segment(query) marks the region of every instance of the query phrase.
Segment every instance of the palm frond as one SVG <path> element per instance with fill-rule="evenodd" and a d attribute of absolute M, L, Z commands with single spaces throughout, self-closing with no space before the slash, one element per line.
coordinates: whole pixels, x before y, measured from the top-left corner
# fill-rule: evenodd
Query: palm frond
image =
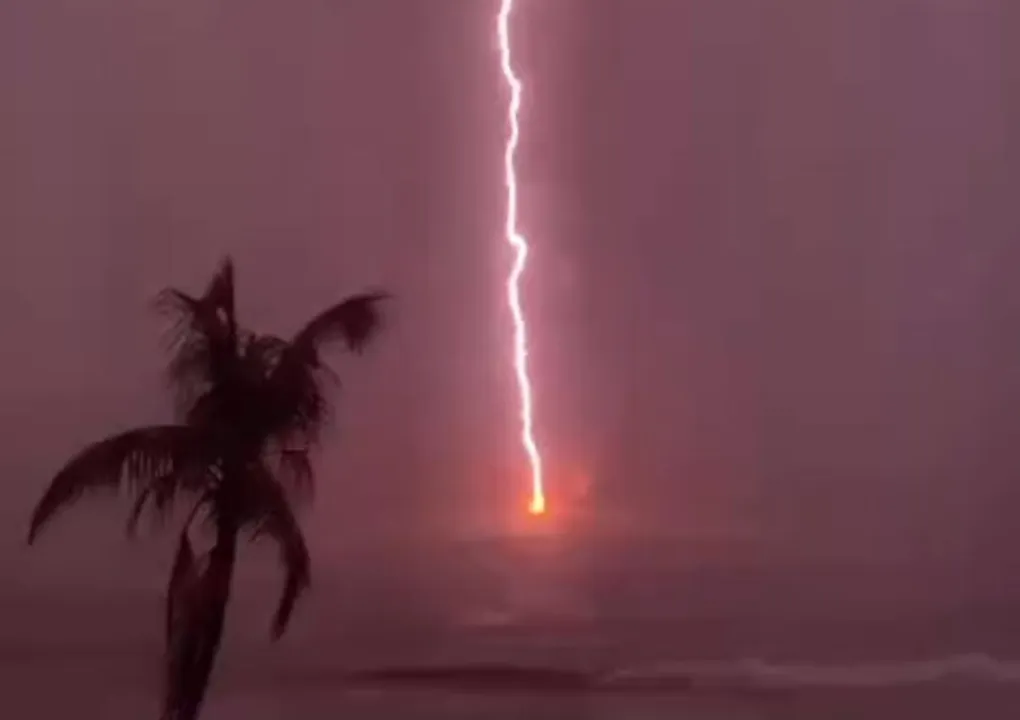
<path fill-rule="evenodd" d="M 170 350 L 180 352 L 185 348 L 195 353 L 204 345 L 199 344 L 225 338 L 226 330 L 222 315 L 216 312 L 218 307 L 207 297 L 194 297 L 175 288 L 167 288 L 157 295 L 154 304 L 156 311 L 170 321 L 169 333 L 166 339 Z"/>
<path fill-rule="evenodd" d="M 196 513 L 200 505 L 208 501 L 212 488 L 220 479 L 219 469 L 210 462 L 198 462 L 181 468 L 173 474 L 158 477 L 146 484 L 137 492 L 127 521 L 126 530 L 128 537 L 133 537 L 144 512 L 147 508 L 151 510 L 152 520 L 157 527 L 162 526 L 169 518 L 176 506 L 178 500 L 183 493 L 201 494 L 189 515 L 185 527 L 190 524 L 190 520 Z"/>
<path fill-rule="evenodd" d="M 287 341 L 274 335 L 252 333 L 245 338 L 241 354 L 242 360 L 247 371 L 259 376 L 263 380 L 269 377 L 278 365 L 283 354 L 288 346 Z"/>
<path fill-rule="evenodd" d="M 236 356 L 239 332 L 235 312 L 233 265 L 228 257 L 221 265 L 202 296 L 194 297 L 177 289 L 169 288 L 158 294 L 155 301 L 156 310 L 172 321 L 165 341 L 171 357 L 167 370 L 167 378 L 175 392 L 178 412 L 182 414 L 208 388 L 227 375 Z"/>
<path fill-rule="evenodd" d="M 273 639 L 279 639 L 285 631 L 299 596 L 310 587 L 311 575 L 311 561 L 301 528 L 282 487 L 265 466 L 253 467 L 248 479 L 245 507 L 245 526 L 251 531 L 252 539 L 268 538 L 277 544 L 284 573 L 284 587 L 272 623 L 271 632 Z"/>
<path fill-rule="evenodd" d="M 295 357 L 287 353 L 269 380 L 266 395 L 268 406 L 266 434 L 270 437 L 279 440 L 282 444 L 303 447 L 317 444 L 321 432 L 331 419 L 331 408 L 319 373 L 313 365 L 296 361 Z"/>
<path fill-rule="evenodd" d="M 270 537 L 278 544 L 285 577 L 283 590 L 273 619 L 271 632 L 274 639 L 279 639 L 285 632 L 294 608 L 301 594 L 309 588 L 311 583 L 311 564 L 310 555 L 298 522 L 289 505 L 282 503 L 261 523 L 258 533 Z"/>
<path fill-rule="evenodd" d="M 215 380 L 217 368 L 223 363 L 216 355 L 225 351 L 222 341 L 218 345 L 214 339 L 226 337 L 226 330 L 219 327 L 219 320 L 210 306 L 201 298 L 194 298 L 178 290 L 170 288 L 157 295 L 156 306 L 158 311 L 171 319 L 171 324 L 165 339 L 166 348 L 171 357 L 166 370 L 166 378 L 175 395 L 175 403 L 179 413 L 183 413 Z"/>
<path fill-rule="evenodd" d="M 174 288 L 167 288 L 157 295 L 155 302 L 156 309 L 169 316 L 179 325 L 188 326 L 209 337 L 214 337 L 221 331 L 236 325 L 234 289 L 234 271 L 232 262 L 229 257 L 223 260 L 201 296 L 195 297 Z"/>
<path fill-rule="evenodd" d="M 386 292 L 370 292 L 352 296 L 320 313 L 305 325 L 292 339 L 291 346 L 294 352 L 307 361 L 317 363 L 317 353 L 323 344 L 339 340 L 344 342 L 351 351 L 360 353 L 377 334 L 382 325 L 381 303 L 390 297 Z"/>
<path fill-rule="evenodd" d="M 222 260 L 218 269 L 211 280 L 203 297 L 216 308 L 221 320 L 236 338 L 237 321 L 235 311 L 235 302 L 234 267 L 232 259 L 228 256 Z"/>
<path fill-rule="evenodd" d="M 310 499 L 314 493 L 314 473 L 308 449 L 304 448 L 299 449 L 285 448 L 279 452 L 277 467 L 277 475 L 285 489 L 298 501 L 304 501 Z"/>
<path fill-rule="evenodd" d="M 208 477 L 202 470 L 210 463 L 210 450 L 203 434 L 192 428 L 176 425 L 165 425 L 140 428 L 105 439 L 86 448 L 74 457 L 57 473 L 35 508 L 30 523 L 28 542 L 33 543 L 40 532 L 58 512 L 89 492 L 102 490 L 115 491 L 125 488 L 134 493 L 143 493 L 148 488 L 155 488 L 168 503 L 179 490 L 199 490 Z"/>
<path fill-rule="evenodd" d="M 387 296 L 382 293 L 369 293 L 352 297 L 313 318 L 289 343 L 270 335 L 252 335 L 246 339 L 241 361 L 244 386 L 250 390 L 246 395 L 245 425 L 253 429 L 252 436 L 260 435 L 265 443 L 286 447 L 309 447 L 317 444 L 321 431 L 331 420 L 331 406 L 327 399 L 324 384 L 327 378 L 334 379 L 328 366 L 320 362 L 319 351 L 323 344 L 336 340 L 343 340 L 351 350 L 360 351 L 379 330 L 381 321 L 380 304 Z"/>
<path fill-rule="evenodd" d="M 167 590 L 166 605 L 166 642 L 169 649 L 173 639 L 175 626 L 185 616 L 188 605 L 192 602 L 197 582 L 200 576 L 194 552 L 189 539 L 187 526 L 180 534 L 178 547 L 172 567 Z"/>

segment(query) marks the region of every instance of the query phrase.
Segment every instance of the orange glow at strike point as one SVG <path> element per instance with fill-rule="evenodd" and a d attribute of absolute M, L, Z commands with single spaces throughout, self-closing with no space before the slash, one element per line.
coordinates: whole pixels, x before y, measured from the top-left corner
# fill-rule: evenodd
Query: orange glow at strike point
<path fill-rule="evenodd" d="M 520 397 L 522 430 L 521 440 L 529 460 L 531 471 L 531 498 L 528 511 L 534 515 L 543 515 L 546 510 L 546 501 L 544 492 L 541 455 L 534 437 L 532 388 L 527 366 L 528 354 L 526 324 L 520 296 L 520 280 L 526 265 L 528 250 L 527 240 L 518 229 L 518 191 L 515 164 L 515 158 L 520 138 L 519 115 L 523 85 L 513 68 L 509 35 L 509 22 L 514 0 L 502 0 L 498 16 L 498 32 L 502 73 L 511 93 L 508 112 L 509 135 L 504 152 L 505 182 L 507 197 L 507 212 L 505 230 L 506 239 L 516 252 L 515 260 L 507 281 L 507 295 L 514 325 L 514 365 Z"/>

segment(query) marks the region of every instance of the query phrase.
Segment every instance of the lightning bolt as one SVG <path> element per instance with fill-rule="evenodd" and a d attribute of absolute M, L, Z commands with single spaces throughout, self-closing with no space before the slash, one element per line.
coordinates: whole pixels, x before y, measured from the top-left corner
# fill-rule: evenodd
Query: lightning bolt
<path fill-rule="evenodd" d="M 515 160 L 520 140 L 520 125 L 519 118 L 523 85 L 513 68 L 509 26 L 515 0 L 501 0 L 498 16 L 498 34 L 502 75 L 510 91 L 508 114 L 509 133 L 504 151 L 504 165 L 507 211 L 505 229 L 505 238 L 515 251 L 515 259 L 507 280 L 507 298 L 514 324 L 513 359 L 520 399 L 521 441 L 529 461 L 531 472 L 531 495 L 529 510 L 532 514 L 539 515 L 545 512 L 546 504 L 543 484 L 542 459 L 534 434 L 532 385 L 528 373 L 528 350 L 526 321 L 521 302 L 520 281 L 526 266 L 529 248 L 526 239 L 518 227 L 518 188 L 515 165 Z"/>

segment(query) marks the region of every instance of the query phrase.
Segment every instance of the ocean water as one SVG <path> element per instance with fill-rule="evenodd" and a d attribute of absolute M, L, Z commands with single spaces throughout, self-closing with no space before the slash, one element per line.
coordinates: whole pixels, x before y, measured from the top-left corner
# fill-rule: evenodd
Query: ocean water
<path fill-rule="evenodd" d="M 266 673 L 245 678 L 239 666 L 218 673 L 204 716 L 210 720 L 323 720 L 341 718 L 429 720 L 512 720 L 518 718 L 570 720 L 781 720 L 974 720 L 1020 718 L 1020 665 L 978 655 L 909 662 L 849 665 L 784 665 L 755 660 L 701 663 L 690 661 L 657 667 L 627 668 L 596 674 L 567 676 L 587 683 L 587 687 L 563 687 L 559 669 L 457 666 L 439 675 L 407 682 L 393 679 L 355 682 L 348 673 L 337 671 Z M 124 720 L 155 716 L 157 693 L 151 658 L 114 658 L 97 652 L 94 657 L 38 654 L 31 662 L 6 663 L 0 685 L 6 717 Z"/>
<path fill-rule="evenodd" d="M 205 720 L 337 719 L 510 720 L 521 718 L 569 720 L 991 720 L 1020 718 L 1020 626 L 1014 597 L 977 587 L 941 575 L 846 568 L 692 569 L 632 558 L 663 558 L 665 553 L 629 553 L 624 563 L 603 552 L 581 573 L 558 555 L 545 566 L 504 558 L 487 547 L 485 552 L 429 552 L 426 558 L 445 558 L 451 567 L 408 562 L 374 563 L 372 574 L 322 573 L 282 644 L 270 644 L 265 632 L 279 585 L 246 580 L 237 584 L 224 648 L 206 707 Z M 13 583 L 5 586 L 5 613 L 0 616 L 0 694 L 5 718 L 133 720 L 156 716 L 160 654 L 161 573 L 153 571 L 153 584 L 141 591 L 111 588 L 90 595 L 33 582 L 16 591 Z"/>

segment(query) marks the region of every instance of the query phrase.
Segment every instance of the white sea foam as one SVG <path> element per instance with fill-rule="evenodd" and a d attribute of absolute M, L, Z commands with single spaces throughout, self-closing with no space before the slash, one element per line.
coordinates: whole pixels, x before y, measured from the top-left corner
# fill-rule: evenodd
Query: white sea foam
<path fill-rule="evenodd" d="M 608 673 L 602 677 L 603 683 L 610 686 L 628 686 L 680 685 L 763 688 L 829 687 L 842 688 L 894 687 L 940 683 L 982 684 L 1005 684 L 1020 683 L 1020 661 L 1001 660 L 982 654 L 967 654 L 935 659 L 893 663 L 876 663 L 841 665 L 775 663 L 752 658 L 731 662 L 685 662 L 624 669 Z"/>

